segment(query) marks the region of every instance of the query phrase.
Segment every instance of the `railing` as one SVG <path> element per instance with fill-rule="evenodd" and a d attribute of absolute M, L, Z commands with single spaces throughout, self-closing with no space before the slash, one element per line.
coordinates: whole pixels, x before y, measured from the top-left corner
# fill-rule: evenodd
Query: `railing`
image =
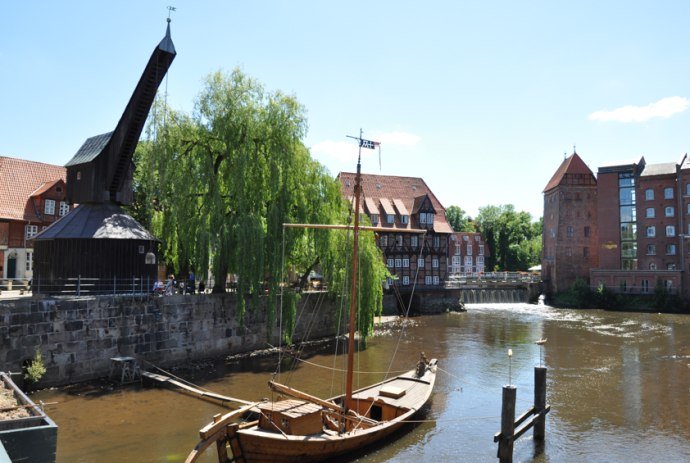
<path fill-rule="evenodd" d="M 74 295 L 78 296 L 89 295 L 104 294 L 123 295 L 127 294 L 136 295 L 150 293 L 154 291 L 153 287 L 156 280 L 148 276 L 132 277 L 92 278 L 79 276 L 75 278 L 68 278 L 45 280 L 38 278 L 32 282 L 32 289 L 35 293 L 57 295 Z"/>
<path fill-rule="evenodd" d="M 462 287 L 464 285 L 471 285 L 483 283 L 537 283 L 541 281 L 541 276 L 537 274 L 533 274 L 524 272 L 483 272 L 481 273 L 452 273 L 447 276 L 445 286 L 448 288 Z"/>
<path fill-rule="evenodd" d="M 606 289 L 614 293 L 621 294 L 649 295 L 655 295 L 655 287 L 651 286 L 637 286 L 633 285 L 629 286 L 613 286 L 606 286 Z M 678 294 L 679 292 L 678 287 L 665 287 L 665 292 L 668 294 Z M 590 291 L 599 291 L 599 285 L 590 285 Z"/>

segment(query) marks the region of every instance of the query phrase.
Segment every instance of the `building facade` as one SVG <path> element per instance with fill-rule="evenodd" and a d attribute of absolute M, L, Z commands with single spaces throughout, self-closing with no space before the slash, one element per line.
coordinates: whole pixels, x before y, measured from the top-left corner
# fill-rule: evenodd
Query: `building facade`
<path fill-rule="evenodd" d="M 615 292 L 633 294 L 652 294 L 657 286 L 662 286 L 671 293 L 690 298 L 690 242 L 690 163 L 686 154 L 678 163 L 647 164 L 644 157 L 632 161 L 598 167 L 596 179 L 589 170 L 588 188 L 584 190 L 566 181 L 567 173 L 576 171 L 570 165 L 582 162 L 575 154 L 565 160 L 544 191 L 544 217 L 542 275 L 547 288 L 553 293 L 567 290 L 578 277 L 588 280 L 591 288 L 605 286 Z"/>
<path fill-rule="evenodd" d="M 394 278 L 390 283 L 395 285 L 401 292 L 416 290 L 434 290 L 443 288 L 449 269 L 449 242 L 453 232 L 445 217 L 445 209 L 421 178 L 362 174 L 362 197 L 360 213 L 367 216 L 372 225 L 380 229 L 376 234 L 378 247 L 382 250 L 387 267 Z M 351 201 L 354 193 L 355 173 L 341 172 L 338 176 L 343 196 Z M 412 230 L 422 230 L 426 233 L 413 233 Z"/>
<path fill-rule="evenodd" d="M 544 189 L 544 202 L 542 252 L 542 277 L 547 295 L 567 290 L 579 278 L 589 281 L 589 269 L 598 266 L 599 257 L 598 250 L 598 235 L 597 220 L 599 213 L 597 208 L 598 200 L 597 179 L 576 152 L 563 161 Z"/>
<path fill-rule="evenodd" d="M 8 281 L 30 281 L 33 277 L 33 237 L 71 210 L 66 198 L 66 188 L 65 183 L 66 171 L 64 167 L 42 163 L 0 156 L 0 279 Z"/>
<path fill-rule="evenodd" d="M 449 249 L 449 265 L 448 272 L 452 274 L 470 274 L 483 273 L 485 270 L 485 260 L 490 254 L 489 249 L 480 233 L 476 232 L 455 232 L 450 236 Z"/>

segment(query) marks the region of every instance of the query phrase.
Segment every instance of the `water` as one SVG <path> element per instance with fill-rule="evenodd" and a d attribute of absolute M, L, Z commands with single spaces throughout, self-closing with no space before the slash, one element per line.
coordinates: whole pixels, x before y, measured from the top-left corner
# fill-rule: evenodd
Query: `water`
<path fill-rule="evenodd" d="M 440 367 L 433 401 L 423 421 L 387 445 L 353 457 L 355 462 L 498 462 L 493 435 L 500 430 L 501 388 L 510 380 L 517 388 L 517 416 L 533 405 L 533 366 L 542 361 L 547 368 L 547 401 L 552 408 L 546 419 L 546 440 L 542 446 L 532 441 L 530 430 L 515 443 L 514 462 L 605 462 L 690 461 L 690 316 L 561 310 L 527 304 L 497 305 L 468 305 L 468 312 L 417 318 L 398 343 L 399 329 L 385 330 L 372 339 L 355 364 L 358 370 L 388 370 L 390 353 L 397 350 L 396 361 L 389 366 L 394 370 L 406 369 L 417 360 L 420 349 L 439 360 Z M 225 411 L 216 405 L 172 391 L 158 389 L 120 388 L 102 391 L 84 390 L 78 394 L 61 391 L 41 391 L 33 399 L 60 403 L 48 407 L 48 413 L 59 425 L 58 462 L 182 462 L 198 440 L 198 431 L 215 414 Z M 269 395 L 266 383 L 276 364 L 276 358 L 263 358 L 230 365 L 209 365 L 191 379 L 216 392 L 247 399 L 258 399 Z M 295 376 L 282 375 L 281 380 L 318 396 L 336 395 L 343 374 L 301 363 Z M 317 350 L 306 358 L 315 364 L 334 366 L 331 356 Z M 362 384 L 380 380 L 382 373 L 361 378 Z M 535 340 L 549 338 L 541 356 Z M 218 461 L 211 452 L 204 461 Z M 340 369 L 344 362 L 341 356 L 335 366 Z M 507 354 L 509 348 L 514 352 L 510 361 Z"/>

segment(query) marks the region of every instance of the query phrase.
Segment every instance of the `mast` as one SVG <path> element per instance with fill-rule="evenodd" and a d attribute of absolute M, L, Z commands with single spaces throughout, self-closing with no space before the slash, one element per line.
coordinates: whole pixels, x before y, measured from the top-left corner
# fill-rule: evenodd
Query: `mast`
<path fill-rule="evenodd" d="M 352 409 L 353 375 L 354 365 L 354 340 L 356 324 L 357 296 L 358 249 L 359 231 L 359 218 L 361 187 L 361 159 L 362 137 L 362 130 L 360 130 L 358 160 L 354 188 L 355 204 L 353 236 L 352 267 L 352 278 L 350 296 L 350 306 L 349 329 L 347 366 L 345 407 L 347 410 Z"/>

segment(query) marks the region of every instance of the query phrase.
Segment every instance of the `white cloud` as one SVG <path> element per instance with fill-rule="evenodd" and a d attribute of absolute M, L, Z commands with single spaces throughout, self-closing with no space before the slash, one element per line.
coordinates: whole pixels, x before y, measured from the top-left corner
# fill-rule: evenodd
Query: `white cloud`
<path fill-rule="evenodd" d="M 591 120 L 625 122 L 644 122 L 654 118 L 668 118 L 687 109 L 690 103 L 690 100 L 684 97 L 675 96 L 665 98 L 645 106 L 634 106 L 630 105 L 611 110 L 600 110 L 592 113 L 587 117 Z"/>
<path fill-rule="evenodd" d="M 313 145 L 311 148 L 312 153 L 323 158 L 327 158 L 336 159 L 340 161 L 348 161 L 356 158 L 358 153 L 356 140 L 348 140 L 338 141 L 326 140 Z M 387 146 L 414 146 L 420 142 L 421 137 L 417 135 L 405 132 L 389 132 L 370 136 L 364 135 L 363 138 L 373 140 L 381 143 L 382 150 L 385 150 Z M 379 154 L 374 150 L 364 149 L 361 154 L 366 158 L 374 154 Z"/>

